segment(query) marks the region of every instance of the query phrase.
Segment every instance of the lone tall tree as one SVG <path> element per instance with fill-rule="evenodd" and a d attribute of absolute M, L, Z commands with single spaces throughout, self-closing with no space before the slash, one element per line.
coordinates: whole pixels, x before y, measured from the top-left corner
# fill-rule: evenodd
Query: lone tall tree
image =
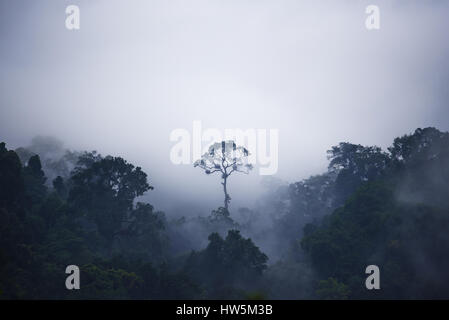
<path fill-rule="evenodd" d="M 223 141 L 215 143 L 209 147 L 208 151 L 202 156 L 200 160 L 195 161 L 194 166 L 202 168 L 206 174 L 211 174 L 217 172 L 221 173 L 223 189 L 225 197 L 224 200 L 224 206 L 227 211 L 228 207 L 231 198 L 227 191 L 227 180 L 230 175 L 235 172 L 239 172 L 247 174 L 253 168 L 252 164 L 248 163 L 248 157 L 250 154 L 248 150 L 241 146 L 237 147 L 234 141 Z"/>

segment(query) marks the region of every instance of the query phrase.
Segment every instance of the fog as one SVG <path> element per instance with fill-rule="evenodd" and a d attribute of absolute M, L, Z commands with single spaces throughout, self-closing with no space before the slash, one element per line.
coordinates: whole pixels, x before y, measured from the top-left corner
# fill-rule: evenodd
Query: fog
<path fill-rule="evenodd" d="M 418 127 L 434 126 L 442 130 L 449 130 L 449 76 L 448 57 L 449 3 L 444 1 L 216 1 L 32 1 L 2 0 L 0 7 L 0 140 L 6 142 L 9 148 L 29 145 L 35 135 L 59 137 L 70 150 L 96 150 L 101 153 L 121 156 L 144 169 L 156 190 L 149 192 L 149 201 L 159 209 L 176 216 L 178 209 L 206 212 L 222 204 L 222 189 L 219 175 L 208 176 L 192 165 L 174 165 L 168 156 L 174 143 L 169 140 L 170 133 L 179 127 L 192 132 L 193 121 L 200 120 L 204 129 L 215 128 L 221 131 L 230 128 L 279 129 L 279 165 L 276 177 L 293 182 L 324 171 L 327 165 L 326 150 L 341 141 L 387 147 L 394 137 L 409 133 Z M 254 206 L 263 189 L 257 169 L 249 175 L 235 175 L 230 178 L 231 212 L 242 206 Z M 79 5 L 81 17 L 81 30 L 70 31 L 65 28 L 65 7 L 70 4 Z M 365 7 L 374 3 L 380 7 L 381 30 L 367 31 Z"/>

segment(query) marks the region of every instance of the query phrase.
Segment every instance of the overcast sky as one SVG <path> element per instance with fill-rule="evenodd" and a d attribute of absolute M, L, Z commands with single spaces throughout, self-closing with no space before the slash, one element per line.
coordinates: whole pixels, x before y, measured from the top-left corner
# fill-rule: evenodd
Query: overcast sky
<path fill-rule="evenodd" d="M 198 169 L 188 165 L 175 166 L 170 161 L 170 132 L 178 127 L 191 131 L 193 120 L 201 120 L 204 128 L 279 129 L 279 178 L 292 182 L 324 171 L 327 165 L 326 150 L 341 141 L 388 147 L 394 137 L 411 132 L 418 127 L 435 126 L 442 130 L 449 130 L 449 1 L 376 0 L 366 1 L 235 0 L 83 1 L 34 1 L 0 0 L 0 140 L 6 141 L 9 148 L 27 145 L 35 135 L 56 136 L 69 148 L 79 150 L 94 149 L 103 154 L 119 155 L 144 168 L 155 188 L 149 200 L 159 208 L 169 210 L 181 205 L 215 207 L 223 203 L 219 176 L 207 176 Z M 252 204 L 257 194 L 260 177 L 255 170 L 250 176 L 231 177 L 229 184 L 233 207 Z M 70 31 L 65 28 L 65 7 L 71 4 L 80 6 L 81 30 Z M 380 7 L 380 30 L 369 31 L 365 28 L 366 8 L 370 3 Z"/>

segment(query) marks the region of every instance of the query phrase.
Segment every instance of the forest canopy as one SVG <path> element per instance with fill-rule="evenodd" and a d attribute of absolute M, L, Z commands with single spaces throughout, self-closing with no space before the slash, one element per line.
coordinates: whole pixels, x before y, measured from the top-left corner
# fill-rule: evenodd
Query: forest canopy
<path fill-rule="evenodd" d="M 284 184 L 270 184 L 262 207 L 229 210 L 226 188 L 224 205 L 212 210 L 209 216 L 187 216 L 181 212 L 182 218 L 170 217 L 142 200 L 141 196 L 156 188 L 143 170 L 120 157 L 104 156 L 95 152 L 64 151 L 57 140 L 40 138 L 34 140 L 32 146 L 10 150 L 4 142 L 0 143 L 0 299 L 308 299 L 449 298 L 449 236 L 449 133 L 432 128 L 420 128 L 411 134 L 396 138 L 388 149 L 342 142 L 328 150 L 329 167 L 327 171 L 300 181 Z M 64 285 L 66 265 L 79 265 L 82 276 L 81 290 L 67 290 Z M 381 271 L 381 290 L 366 290 L 365 285 L 367 265 L 378 265 Z"/>

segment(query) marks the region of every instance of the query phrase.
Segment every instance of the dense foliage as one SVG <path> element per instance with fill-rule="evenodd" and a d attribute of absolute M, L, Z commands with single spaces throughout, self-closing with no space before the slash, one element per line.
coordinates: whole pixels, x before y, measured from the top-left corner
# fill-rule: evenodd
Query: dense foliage
<path fill-rule="evenodd" d="M 395 139 L 388 156 L 378 151 L 364 156 L 364 150 L 353 149 L 348 151 L 343 149 L 333 154 L 331 166 L 337 163 L 344 168 L 339 171 L 337 180 L 342 183 L 366 177 L 365 181 L 349 198 L 344 205 L 325 218 L 319 226 L 308 226 L 301 245 L 310 256 L 315 268 L 326 282 L 321 282 L 317 292 L 319 297 L 332 298 L 337 296 L 353 298 L 449 298 L 449 290 L 446 285 L 449 281 L 449 194 L 449 135 L 432 128 L 419 129 L 412 135 Z M 367 291 L 361 285 L 365 279 L 364 268 L 369 264 L 378 265 L 382 271 L 382 290 Z"/>
<path fill-rule="evenodd" d="M 269 182 L 265 197 L 258 208 L 241 208 L 235 213 L 221 206 L 206 217 L 188 215 L 170 219 L 140 198 L 152 189 L 145 172 L 120 157 L 102 156 L 94 152 L 63 152 L 53 140 L 37 139 L 31 147 L 8 150 L 4 142 L 0 144 L 0 298 L 5 299 L 182 299 L 209 299 L 314 298 L 327 299 L 394 298 L 449 298 L 449 206 L 449 134 L 433 128 L 425 128 L 396 139 L 386 152 L 377 147 L 342 143 L 328 150 L 329 163 L 328 172 L 289 184 Z M 79 265 L 81 272 L 81 290 L 66 290 L 65 285 L 65 267 L 72 264 Z M 365 289 L 365 267 L 372 264 L 379 266 L 381 273 L 381 290 Z"/>

